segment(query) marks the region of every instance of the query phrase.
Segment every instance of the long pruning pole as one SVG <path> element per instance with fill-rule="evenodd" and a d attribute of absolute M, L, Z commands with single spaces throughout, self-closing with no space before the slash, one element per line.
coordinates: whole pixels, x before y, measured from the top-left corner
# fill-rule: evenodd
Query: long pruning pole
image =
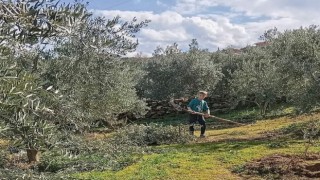
<path fill-rule="evenodd" d="M 210 118 L 218 119 L 217 120 L 230 123 L 240 125 L 240 126 L 244 126 L 245 124 L 240 123 L 232 121 L 233 120 L 230 120 L 218 117 L 211 115 L 207 116 Z M 172 101 L 170 101 L 170 103 L 176 110 L 181 111 L 185 111 L 190 113 L 190 111 L 181 107 L 180 105 L 176 104 Z M 197 112 L 192 113 L 195 114 L 199 115 L 204 116 L 205 114 Z"/>
<path fill-rule="evenodd" d="M 246 124 L 239 123 L 231 120 L 226 119 L 211 115 L 207 116 L 210 118 L 212 118 L 222 121 L 231 123 L 239 125 L 241 125 L 241 126 Z M 192 113 L 195 114 L 199 115 L 204 116 L 205 114 L 197 112 Z"/>

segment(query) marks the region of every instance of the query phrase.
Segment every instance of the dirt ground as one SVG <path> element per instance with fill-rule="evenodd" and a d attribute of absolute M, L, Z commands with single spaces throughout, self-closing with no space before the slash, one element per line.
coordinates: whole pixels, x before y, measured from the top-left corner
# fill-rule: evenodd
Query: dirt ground
<path fill-rule="evenodd" d="M 257 175 L 265 177 L 267 179 L 320 179 L 320 154 L 313 154 L 306 157 L 302 155 L 284 155 L 276 154 L 274 155 L 268 156 L 252 162 L 248 163 L 244 166 L 244 170 L 243 174 L 248 175 Z"/>

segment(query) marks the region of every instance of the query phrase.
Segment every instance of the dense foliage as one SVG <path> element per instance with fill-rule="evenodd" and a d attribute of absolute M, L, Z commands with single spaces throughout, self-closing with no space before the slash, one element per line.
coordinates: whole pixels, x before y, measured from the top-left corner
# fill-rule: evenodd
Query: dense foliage
<path fill-rule="evenodd" d="M 161 99 L 170 97 L 189 96 L 195 95 L 197 90 L 202 89 L 209 91 L 209 95 L 227 97 L 233 100 L 230 106 L 236 105 L 240 102 L 247 104 L 255 104 L 261 111 L 261 115 L 265 115 L 268 109 L 273 106 L 277 102 L 282 101 L 295 106 L 299 112 L 305 112 L 319 106 L 320 99 L 319 95 L 320 81 L 320 61 L 319 57 L 320 49 L 320 31 L 318 27 L 313 25 L 307 28 L 302 28 L 283 32 L 279 32 L 275 29 L 268 30 L 260 37 L 263 42 L 254 46 L 250 46 L 240 49 L 229 48 L 224 50 L 211 53 L 205 50 L 199 49 L 195 39 L 190 45 L 190 49 L 185 53 L 178 49 L 178 45 L 168 46 L 165 50 L 158 46 L 152 57 L 144 64 L 147 75 L 140 83 L 143 91 L 143 96 Z"/>
<path fill-rule="evenodd" d="M 199 88 L 210 90 L 214 89 L 217 83 L 221 80 L 222 74 L 219 64 L 215 64 L 211 58 L 209 51 L 199 49 L 197 41 L 195 39 L 190 45 L 189 51 L 184 53 L 177 49 L 177 44 L 168 47 L 164 50 L 159 49 L 155 50 L 154 57 L 150 59 L 145 66 L 145 70 L 147 74 L 141 82 L 141 86 L 145 97 L 157 99 L 167 99 L 171 97 L 191 96 L 196 94 Z"/>
<path fill-rule="evenodd" d="M 98 17 L 92 17 L 85 5 L 78 1 L 73 4 L 63 4 L 55 0 L 25 0 L 21 1 L 0 1 L 0 55 L 1 59 L 0 72 L 0 128 L 1 135 L 14 139 L 17 145 L 27 150 L 29 161 L 38 161 L 38 151 L 54 147 L 68 132 L 82 132 L 88 129 L 97 120 L 103 121 L 108 125 L 112 124 L 119 113 L 129 112 L 144 113 L 145 105 L 138 97 L 134 88 L 144 72 L 130 68 L 118 57 L 134 50 L 138 44 L 133 38 L 140 29 L 147 25 L 148 21 L 137 22 L 135 18 L 130 22 L 122 22 L 119 16 L 109 20 Z"/>

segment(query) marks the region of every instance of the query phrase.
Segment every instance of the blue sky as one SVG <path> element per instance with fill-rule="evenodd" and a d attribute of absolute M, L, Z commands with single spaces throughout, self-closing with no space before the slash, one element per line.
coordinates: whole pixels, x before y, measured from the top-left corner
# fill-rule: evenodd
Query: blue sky
<path fill-rule="evenodd" d="M 142 52 L 144 54 L 150 56 L 154 49 L 158 46 L 165 47 L 176 42 L 182 50 L 186 50 L 192 39 L 197 39 L 201 47 L 214 51 L 218 48 L 235 47 L 241 47 L 253 44 L 258 41 L 259 36 L 265 31 L 271 28 L 277 27 L 280 31 L 307 26 L 320 22 L 320 14 L 317 9 L 320 5 L 320 0 L 89 0 L 89 8 L 95 15 L 104 16 L 108 19 L 118 15 L 124 20 L 130 20 L 136 16 L 138 20 L 151 19 L 151 24 L 136 35 L 140 43 L 136 53 Z M 72 0 L 62 0 L 62 2 L 72 2 Z"/>

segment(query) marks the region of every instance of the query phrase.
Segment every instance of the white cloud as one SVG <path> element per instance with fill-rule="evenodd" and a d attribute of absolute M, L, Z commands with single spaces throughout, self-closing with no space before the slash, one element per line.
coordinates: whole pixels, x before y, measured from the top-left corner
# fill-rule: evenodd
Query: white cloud
<path fill-rule="evenodd" d="M 95 11 L 95 14 L 105 16 L 110 18 L 119 15 L 125 20 L 129 21 L 134 17 L 138 17 L 138 20 L 150 19 L 151 21 L 148 27 L 142 29 L 138 36 L 140 44 L 138 50 L 148 54 L 152 53 L 157 46 L 165 47 L 176 42 L 184 49 L 187 49 L 192 39 L 197 39 L 202 48 L 207 48 L 211 50 L 216 50 L 219 46 L 220 48 L 232 45 L 242 46 L 249 43 L 247 39 L 248 35 L 243 27 L 230 23 L 229 19 L 222 17 L 216 18 L 201 16 L 184 17 L 180 14 L 172 11 L 168 11 L 158 14 L 151 12 L 118 11 Z"/>
<path fill-rule="evenodd" d="M 183 28 L 179 28 L 163 30 L 159 30 L 148 28 L 146 28 L 141 30 L 140 36 L 147 37 L 148 37 L 148 39 L 152 41 L 165 42 L 171 42 L 172 40 L 176 40 L 176 42 L 181 42 L 188 41 L 190 38 Z"/>
<path fill-rule="evenodd" d="M 160 45 L 164 47 L 175 42 L 179 44 L 181 48 L 187 49 L 192 39 L 197 39 L 201 47 L 211 50 L 216 50 L 218 47 L 223 48 L 230 46 L 240 47 L 257 42 L 260 35 L 268 29 L 276 27 L 280 30 L 298 28 L 301 26 L 308 26 L 312 24 L 316 24 L 320 22 L 320 13 L 317 11 L 320 6 L 320 1 L 316 0 L 222 0 L 176 0 L 175 6 L 169 7 L 160 0 L 157 0 L 157 6 L 167 6 L 169 10 L 161 13 L 155 13 L 151 11 L 95 11 L 95 14 L 105 16 L 109 18 L 119 15 L 125 20 L 130 20 L 136 16 L 139 20 L 151 19 L 151 22 L 148 27 L 142 29 L 138 36 L 140 44 L 138 50 L 150 55 L 156 47 Z M 209 11 L 211 7 L 218 10 L 221 6 L 225 9 L 219 12 Z M 238 18 L 241 21 L 234 21 Z"/>

